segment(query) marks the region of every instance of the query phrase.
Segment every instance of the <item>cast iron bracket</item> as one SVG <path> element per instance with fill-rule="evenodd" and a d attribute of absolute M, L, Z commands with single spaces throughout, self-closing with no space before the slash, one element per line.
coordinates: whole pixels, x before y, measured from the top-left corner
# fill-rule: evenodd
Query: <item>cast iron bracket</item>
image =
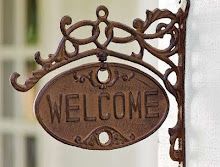
<path fill-rule="evenodd" d="M 174 96 L 178 105 L 178 119 L 175 127 L 169 129 L 170 139 L 170 156 L 172 160 L 177 161 L 183 166 L 185 166 L 185 136 L 184 113 L 185 110 L 184 105 L 184 101 L 185 97 L 184 92 L 185 62 L 185 47 L 186 25 L 186 21 L 190 4 L 189 0 L 188 0 L 185 9 L 180 8 L 176 14 L 168 10 L 155 9 L 154 11 L 146 10 L 146 19 L 142 20 L 138 18 L 133 21 L 133 28 L 118 22 L 108 20 L 109 10 L 104 6 L 99 6 L 96 11 L 97 19 L 96 21 L 91 21 L 87 20 L 81 21 L 72 25 L 72 19 L 68 16 L 64 16 L 60 23 L 60 27 L 63 37 L 56 52 L 56 53 L 48 55 L 48 59 L 41 59 L 40 52 L 36 52 L 34 57 L 37 64 L 41 65 L 41 68 L 33 72 L 31 76 L 26 81 L 23 85 L 16 82 L 20 75 L 17 73 L 13 73 L 11 77 L 11 82 L 14 88 L 20 91 L 24 92 L 30 89 L 46 74 L 62 66 L 85 57 L 96 55 L 99 61 L 104 62 L 106 61 L 108 56 L 111 56 L 130 61 L 141 65 L 148 69 L 158 76 L 163 82 L 168 92 Z M 129 55 L 112 50 L 108 48 L 110 43 L 124 44 L 136 41 L 139 45 L 140 49 L 139 53 L 132 53 Z M 144 53 L 146 51 L 165 63 L 169 66 L 163 74 L 161 72 L 151 65 L 143 60 Z M 92 26 L 92 36 L 85 39 L 79 39 L 75 38 L 70 35 L 73 31 L 84 26 Z M 168 47 L 164 49 L 158 49 L 147 42 L 147 40 L 163 38 L 167 34 L 171 36 L 170 43 Z M 170 23 L 158 23 L 155 33 L 151 34 L 146 33 L 149 27 L 160 19 L 169 19 Z M 100 23 L 106 23 L 105 34 L 107 39 L 104 43 L 100 43 L 98 40 L 100 33 Z M 124 31 L 130 34 L 126 37 L 116 37 L 113 32 L 116 28 Z M 94 42 L 96 48 L 81 52 L 79 47 L 82 45 L 89 44 Z M 172 84 L 168 78 L 171 73 L 175 73 L 177 79 L 175 84 Z M 66 42 L 70 42 L 74 48 L 73 52 L 69 53 L 66 48 Z M 175 55 L 178 55 L 178 64 L 176 65 L 170 58 Z M 180 144 L 178 149 L 174 148 L 176 141 Z M 100 12 L 104 12 L 104 15 L 101 15 Z"/>

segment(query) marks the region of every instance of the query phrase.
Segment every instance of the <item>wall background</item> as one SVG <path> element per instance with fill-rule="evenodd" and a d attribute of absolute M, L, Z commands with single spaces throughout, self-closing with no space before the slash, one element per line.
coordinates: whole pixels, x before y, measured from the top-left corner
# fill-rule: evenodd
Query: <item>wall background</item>
<path fill-rule="evenodd" d="M 192 0 L 187 29 L 187 40 L 186 55 L 187 59 L 186 64 L 186 110 L 187 156 L 187 167 L 219 167 L 220 163 L 220 120 L 219 122 L 220 114 L 220 38 L 220 0 Z"/>

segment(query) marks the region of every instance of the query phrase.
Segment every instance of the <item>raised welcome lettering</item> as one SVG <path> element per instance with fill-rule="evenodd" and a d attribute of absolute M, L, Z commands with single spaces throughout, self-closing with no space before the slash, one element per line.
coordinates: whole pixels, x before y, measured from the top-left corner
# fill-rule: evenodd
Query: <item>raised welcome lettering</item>
<path fill-rule="evenodd" d="M 52 124 L 53 123 L 55 118 L 55 116 L 60 124 L 61 115 L 62 101 L 62 94 L 59 95 L 59 101 L 57 105 L 57 102 L 53 102 L 52 103 L 51 98 L 48 94 L 46 97 L 47 97 L 47 103 L 48 101 L 50 116 Z"/>
<path fill-rule="evenodd" d="M 51 123 L 53 123 L 55 118 L 56 118 L 60 124 L 60 120 L 66 120 L 66 122 L 75 122 L 86 121 L 93 122 L 99 119 L 105 121 L 112 119 L 123 119 L 128 116 L 131 119 L 137 118 L 140 119 L 152 118 L 159 117 L 158 109 L 159 103 L 157 100 L 158 93 L 157 89 L 153 91 L 149 91 L 141 92 L 139 91 L 134 93 L 130 92 L 118 92 L 111 95 L 109 92 L 101 93 L 94 98 L 90 98 L 84 94 L 78 94 L 74 93 L 65 95 L 66 94 L 60 94 L 58 100 L 50 100 L 52 99 L 50 95 L 47 95 L 48 103 L 50 110 L 51 119 Z M 88 104 L 97 104 L 96 109 Z M 65 116 L 65 119 L 62 119 L 62 116 Z M 144 105 L 141 104 L 144 103 Z"/>

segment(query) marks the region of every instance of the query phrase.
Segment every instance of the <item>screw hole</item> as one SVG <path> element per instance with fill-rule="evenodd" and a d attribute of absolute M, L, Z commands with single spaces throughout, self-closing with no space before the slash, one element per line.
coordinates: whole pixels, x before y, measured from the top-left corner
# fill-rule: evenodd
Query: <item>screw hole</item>
<path fill-rule="evenodd" d="M 104 10 L 100 10 L 99 12 L 99 16 L 102 17 L 104 17 L 106 14 Z"/>
<path fill-rule="evenodd" d="M 107 132 L 101 132 L 99 135 L 99 140 L 101 144 L 106 145 L 108 144 L 110 140 L 109 136 Z"/>
<path fill-rule="evenodd" d="M 98 81 L 102 83 L 107 83 L 108 82 L 110 77 L 109 76 L 109 71 L 106 69 L 99 69 L 98 74 L 97 72 Z"/>

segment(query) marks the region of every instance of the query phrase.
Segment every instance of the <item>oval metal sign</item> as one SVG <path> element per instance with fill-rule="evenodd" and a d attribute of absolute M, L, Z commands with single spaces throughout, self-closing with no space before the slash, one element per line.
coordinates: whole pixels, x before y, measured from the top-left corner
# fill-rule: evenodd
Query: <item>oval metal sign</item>
<path fill-rule="evenodd" d="M 65 72 L 50 80 L 39 93 L 35 102 L 35 111 L 37 119 L 45 130 L 56 139 L 64 143 L 82 148 L 94 150 L 106 150 L 120 148 L 137 142 L 147 137 L 156 131 L 162 124 L 167 117 L 169 106 L 168 98 L 162 86 L 154 79 L 150 76 L 132 67 L 126 65 L 111 63 L 98 63 L 79 67 Z M 104 133 L 106 136 L 105 140 L 101 140 Z"/>

